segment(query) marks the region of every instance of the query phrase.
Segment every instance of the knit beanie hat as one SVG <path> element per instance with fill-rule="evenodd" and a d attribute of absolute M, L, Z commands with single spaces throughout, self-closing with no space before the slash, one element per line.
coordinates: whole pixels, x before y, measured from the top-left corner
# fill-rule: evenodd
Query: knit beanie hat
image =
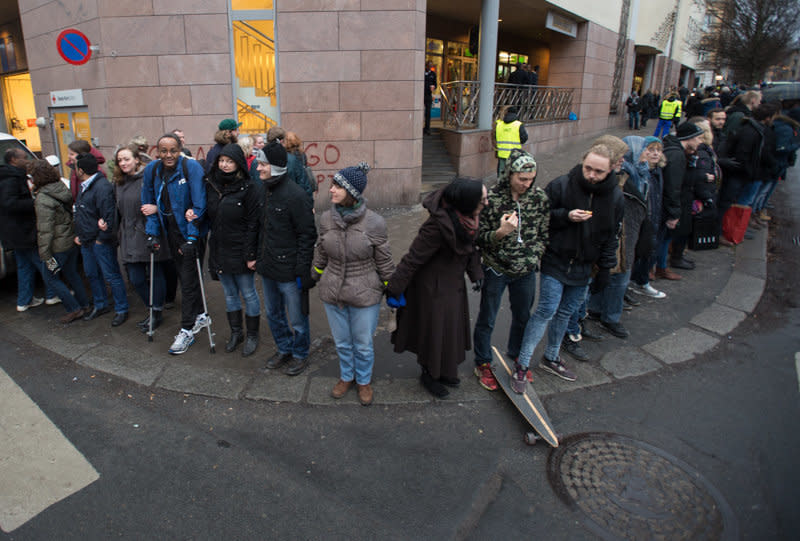
<path fill-rule="evenodd" d="M 651 144 L 656 143 L 663 145 L 662 141 L 658 138 L 653 136 L 646 136 L 644 139 L 643 147 L 641 148 L 646 148 L 650 146 Z"/>
<path fill-rule="evenodd" d="M 288 160 L 287 153 L 284 147 L 277 141 L 273 141 L 266 146 L 263 150 L 270 165 L 280 167 L 286 167 Z"/>
<path fill-rule="evenodd" d="M 531 154 L 523 150 L 517 149 L 513 149 L 510 153 L 506 163 L 506 167 L 509 171 L 509 173 L 530 172 L 536 172 L 537 168 L 537 165 L 535 160 Z"/>
<path fill-rule="evenodd" d="M 269 163 L 264 153 L 261 149 L 257 149 L 253 151 L 253 155 L 254 155 L 257 162 L 265 163 Z"/>
<path fill-rule="evenodd" d="M 83 170 L 85 174 L 92 175 L 98 172 L 98 164 L 97 160 L 93 154 L 89 153 L 77 155 L 76 164 L 79 169 Z"/>
<path fill-rule="evenodd" d="M 357 166 L 353 166 L 345 168 L 336 173 L 333 178 L 334 182 L 343 188 L 353 197 L 357 200 L 361 200 L 363 192 L 367 184 L 367 173 L 370 169 L 369 165 L 364 162 L 360 162 Z"/>
<path fill-rule="evenodd" d="M 682 123 L 684 124 L 679 125 L 677 129 L 676 136 L 679 141 L 683 141 L 695 138 L 695 137 L 703 135 L 703 130 L 698 125 L 687 122 Z"/>

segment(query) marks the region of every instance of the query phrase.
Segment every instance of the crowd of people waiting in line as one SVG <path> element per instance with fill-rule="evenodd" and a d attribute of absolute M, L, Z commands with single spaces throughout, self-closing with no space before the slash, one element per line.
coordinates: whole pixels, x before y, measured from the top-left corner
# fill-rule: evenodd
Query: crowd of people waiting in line
<path fill-rule="evenodd" d="M 593 142 L 579 164 L 541 189 L 534 185 L 538 167 L 532 155 L 518 147 L 505 152 L 497 183 L 489 191 L 480 180 L 461 178 L 426 196 L 422 204 L 429 213 L 406 254 L 395 267 L 383 218 L 366 207 L 367 163 L 336 172 L 329 190 L 331 208 L 315 219 L 313 176 L 308 173 L 300 139 L 295 135 L 274 127 L 263 142 L 240 135 L 233 119 L 222 120 L 204 164 L 190 157 L 179 129 L 157 139 L 157 160 L 147 156 L 145 141 L 135 141 L 115 151 L 110 183 L 100 168 L 104 157 L 84 140 L 70 143 L 70 179 L 60 178 L 57 160 L 27 162 L 24 153 L 9 149 L 0 170 L 1 239 L 15 250 L 18 267 L 18 311 L 24 311 L 45 301 L 33 296 L 35 272 L 41 272 L 51 304 L 62 302 L 67 313 L 60 321 L 92 320 L 114 309 L 113 327 L 127 321 L 129 307 L 119 262 L 123 263 L 128 279 L 152 314 L 138 323 L 143 333 L 159 327 L 180 283 L 181 327 L 168 351 L 172 354 L 186 353 L 198 333 L 211 324 L 200 284 L 206 252 L 208 272 L 222 284 L 230 333 L 225 350 L 250 356 L 258 349 L 261 305 L 254 275 L 261 277 L 266 317 L 277 351 L 263 366 L 297 376 L 309 365 L 308 293 L 317 283 L 340 362 L 340 378 L 330 393 L 340 399 L 355 384 L 361 404 L 372 403 L 373 340 L 383 297 L 397 315 L 391 339 L 396 352 L 413 351 L 422 369 L 420 382 L 434 397 L 447 397 L 448 387 L 459 385 L 458 366 L 474 343 L 475 375 L 486 390 L 498 388 L 492 369 L 491 336 L 504 291 L 508 288 L 512 319 L 505 354 L 515 361 L 511 387 L 520 394 L 531 379 L 530 363 L 536 346 L 546 337 L 540 369 L 571 382 L 577 378 L 561 357 L 562 351 L 582 362 L 591 359 L 579 342 L 599 336 L 584 320 L 593 319 L 614 336 L 625 340 L 630 332 L 619 322 L 626 305 L 637 305 L 634 293 L 662 300 L 666 295 L 651 285 L 654 280 L 681 280 L 675 269 L 695 269 L 684 251 L 699 218 L 712 216 L 718 235 L 725 210 L 733 205 L 753 207 L 752 227 L 762 227 L 770 194 L 797 156 L 800 107 L 783 116 L 778 105 L 762 104 L 757 90 L 742 93 L 727 110 L 717 107 L 669 128 L 667 136 L 603 136 Z M 465 273 L 481 296 L 475 327 L 470 324 Z M 91 293 L 91 302 L 78 269 L 79 253 Z M 539 302 L 534 306 L 539 272 Z"/>

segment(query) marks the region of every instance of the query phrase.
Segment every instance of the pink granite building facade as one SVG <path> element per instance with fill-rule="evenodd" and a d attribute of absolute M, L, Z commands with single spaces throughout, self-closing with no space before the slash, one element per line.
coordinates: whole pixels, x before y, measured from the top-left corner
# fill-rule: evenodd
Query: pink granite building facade
<path fill-rule="evenodd" d="M 236 89 L 242 86 L 234 58 L 236 42 L 232 4 L 242 0 L 120 0 L 114 3 L 96 0 L 18 0 L 37 114 L 50 120 L 50 128 L 40 129 L 43 154 L 57 152 L 63 147 L 58 127 L 73 128 L 75 138 L 85 132 L 107 157 L 134 135 L 143 135 L 153 142 L 162 134 L 178 127 L 186 133 L 188 148 L 199 158 L 210 148 L 218 121 L 232 116 L 241 119 L 243 108 Z M 310 164 L 321 183 L 318 205 L 327 205 L 326 184 L 337 169 L 366 160 L 372 167 L 367 195 L 373 206 L 409 205 L 418 202 L 422 170 L 423 80 L 428 9 L 425 0 L 280 0 L 276 7 L 249 13 L 252 17 L 274 20 L 275 71 L 273 120 L 304 139 Z M 530 125 L 527 148 L 535 153 L 550 150 L 566 138 L 594 135 L 625 122 L 625 114 L 608 115 L 618 33 L 590 21 L 582 21 L 574 37 L 547 31 L 547 43 L 537 42 L 529 47 L 543 58 L 540 84 L 576 88 L 572 107 L 579 120 Z M 492 175 L 496 163 L 489 130 L 441 130 L 457 173 L 481 178 Z M 56 39 L 68 27 L 82 31 L 98 49 L 84 65 L 69 65 L 57 52 Z M 63 116 L 65 110 L 51 107 L 52 92 L 80 88 L 83 100 L 79 108 L 86 117 Z M 630 84 L 630 74 L 623 85 L 626 93 Z"/>

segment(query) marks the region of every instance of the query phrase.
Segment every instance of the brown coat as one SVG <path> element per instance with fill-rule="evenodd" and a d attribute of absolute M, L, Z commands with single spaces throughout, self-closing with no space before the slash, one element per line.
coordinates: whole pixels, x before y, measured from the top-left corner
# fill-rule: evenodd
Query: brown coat
<path fill-rule="evenodd" d="M 392 335 L 395 352 L 410 351 L 417 354 L 419 364 L 428 370 L 433 378 L 456 376 L 458 364 L 464 361 L 466 351 L 471 349 L 469 309 L 464 275 L 465 270 L 473 282 L 483 277 L 479 255 L 473 243 L 466 242 L 457 236 L 454 225 L 446 210 L 441 207 L 442 189 L 426 197 L 423 205 L 431 215 L 422 225 L 408 252 L 402 259 L 389 281 L 388 290 L 394 296 L 405 293 L 407 305 L 397 312 L 397 329 Z"/>
<path fill-rule="evenodd" d="M 322 215 L 319 226 L 319 241 L 315 250 L 312 275 L 319 280 L 319 289 L 320 298 L 324 303 L 342 306 L 367 307 L 380 303 L 383 296 L 383 282 L 389 278 L 395 269 L 388 242 L 387 229 L 383 218 L 362 205 L 359 209 L 344 218 L 336 209 L 328 210 Z"/>

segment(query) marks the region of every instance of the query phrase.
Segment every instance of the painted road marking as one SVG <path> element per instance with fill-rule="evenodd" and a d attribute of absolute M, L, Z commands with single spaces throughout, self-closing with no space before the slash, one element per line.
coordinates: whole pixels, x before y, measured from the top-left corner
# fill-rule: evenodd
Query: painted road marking
<path fill-rule="evenodd" d="M 99 474 L 92 466 L 40 409 L 4 371 L 0 368 L 0 528 L 5 532 L 11 532 L 31 519 L 51 505 L 82 489 L 99 478 Z"/>

